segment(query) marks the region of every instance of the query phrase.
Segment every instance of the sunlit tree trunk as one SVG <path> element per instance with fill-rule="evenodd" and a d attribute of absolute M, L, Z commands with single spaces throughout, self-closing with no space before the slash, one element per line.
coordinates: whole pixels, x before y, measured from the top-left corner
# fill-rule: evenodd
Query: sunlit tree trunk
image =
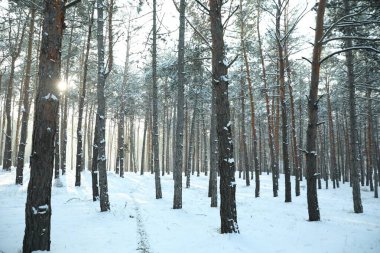
<path fill-rule="evenodd" d="M 39 82 L 35 104 L 34 123 L 32 143 L 31 169 L 25 211 L 25 230 L 23 242 L 23 252 L 26 253 L 41 250 L 41 251 L 50 250 L 50 235 L 52 207 L 51 206 L 51 188 L 53 171 L 54 151 L 54 139 L 57 127 L 57 118 L 59 102 L 57 85 L 60 78 L 61 52 L 60 54 L 64 24 L 64 18 L 65 10 L 64 6 L 66 1 L 55 0 L 44 2 L 42 38 L 39 68 Z"/>

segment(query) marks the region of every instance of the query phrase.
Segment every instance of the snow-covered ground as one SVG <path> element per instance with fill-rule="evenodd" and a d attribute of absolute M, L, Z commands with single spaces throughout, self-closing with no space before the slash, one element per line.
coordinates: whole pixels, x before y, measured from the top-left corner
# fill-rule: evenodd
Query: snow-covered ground
<path fill-rule="evenodd" d="M 373 193 L 362 187 L 362 198 L 365 214 L 355 214 L 352 210 L 352 194 L 348 184 L 342 185 L 340 189 L 318 190 L 321 215 L 321 222 L 308 222 L 305 181 L 301 185 L 301 196 L 293 199 L 293 203 L 284 203 L 283 176 L 280 180 L 280 197 L 272 198 L 271 176 L 261 175 L 261 198 L 254 198 L 254 186 L 246 187 L 243 179 L 237 179 L 237 209 L 240 234 L 223 234 L 218 233 L 220 222 L 218 208 L 210 208 L 210 200 L 207 196 L 208 178 L 204 176 L 191 178 L 191 188 L 183 190 L 183 210 L 172 210 L 173 188 L 172 175 L 161 178 L 163 199 L 155 200 L 154 177 L 149 174 L 142 176 L 132 173 L 126 173 L 123 179 L 112 173 L 108 174 L 111 212 L 100 213 L 99 203 L 92 201 L 90 172 L 82 173 L 82 187 L 74 187 L 74 172 L 69 170 L 68 175 L 62 178 L 64 188 L 53 187 L 52 207 L 53 209 L 52 220 L 51 251 L 72 253 L 95 252 L 127 253 L 134 252 L 179 253 L 247 252 L 268 253 L 274 252 L 341 253 L 353 253 L 380 252 L 380 199 L 373 199 Z M 21 250 L 24 230 L 24 213 L 27 183 L 29 178 L 29 169 L 26 169 L 24 183 L 22 187 L 14 185 L 15 171 L 9 172 L 0 171 L 0 252 L 11 253 Z"/>

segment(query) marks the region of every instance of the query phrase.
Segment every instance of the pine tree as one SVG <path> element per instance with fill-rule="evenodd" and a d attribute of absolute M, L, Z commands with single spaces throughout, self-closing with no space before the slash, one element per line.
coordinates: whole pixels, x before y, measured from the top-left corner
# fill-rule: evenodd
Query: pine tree
<path fill-rule="evenodd" d="M 25 211 L 25 232 L 23 242 L 23 252 L 26 253 L 39 250 L 50 250 L 50 235 L 52 207 L 51 206 L 51 187 L 53 171 L 54 151 L 54 139 L 57 127 L 57 118 L 59 103 L 57 85 L 60 79 L 61 55 L 61 50 L 62 36 L 64 27 L 65 1 L 55 0 L 53 1 L 44 1 L 44 13 L 39 70 L 39 82 L 35 106 L 33 136 L 32 145 L 31 168 Z"/>

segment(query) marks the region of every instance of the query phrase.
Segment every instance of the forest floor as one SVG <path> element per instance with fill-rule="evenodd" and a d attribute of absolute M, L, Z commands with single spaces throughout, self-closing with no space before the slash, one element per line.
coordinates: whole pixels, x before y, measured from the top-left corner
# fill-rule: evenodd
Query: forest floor
<path fill-rule="evenodd" d="M 100 212 L 99 203 L 92 201 L 91 174 L 87 171 L 82 173 L 82 187 L 74 187 L 74 172 L 69 170 L 67 175 L 61 178 L 63 187 L 52 186 L 52 218 L 51 251 L 73 253 L 96 252 L 127 253 L 131 252 L 156 253 L 191 253 L 236 252 L 295 253 L 299 252 L 318 253 L 330 252 L 335 253 L 380 253 L 380 200 L 374 198 L 368 187 L 362 187 L 363 214 L 353 214 L 352 192 L 348 184 L 341 185 L 339 189 L 322 189 L 318 191 L 321 218 L 321 222 L 308 222 L 305 181 L 301 182 L 301 197 L 293 197 L 293 203 L 284 203 L 284 178 L 281 174 L 279 197 L 273 199 L 271 176 L 261 175 L 261 198 L 254 198 L 254 181 L 250 187 L 245 187 L 245 181 L 237 178 L 237 211 L 240 234 L 219 234 L 219 208 L 210 208 L 210 200 L 207 196 L 208 178 L 203 175 L 191 177 L 191 188 L 183 190 L 183 210 L 172 210 L 173 190 L 172 175 L 161 177 L 163 199 L 155 200 L 154 178 L 150 173 L 143 176 L 128 172 L 123 179 L 112 173 L 108 173 L 109 192 L 111 212 Z M 0 252 L 10 253 L 21 252 L 24 229 L 24 216 L 27 184 L 29 179 L 29 169 L 25 168 L 24 186 L 14 186 L 15 171 L 5 172 L 0 169 Z"/>

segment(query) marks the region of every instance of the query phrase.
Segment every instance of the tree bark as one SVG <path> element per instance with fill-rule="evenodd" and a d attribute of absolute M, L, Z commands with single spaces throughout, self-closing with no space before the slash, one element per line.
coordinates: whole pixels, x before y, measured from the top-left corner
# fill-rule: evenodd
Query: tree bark
<path fill-rule="evenodd" d="M 145 163 L 146 159 L 145 159 L 146 141 L 146 137 L 148 125 L 148 118 L 149 113 L 147 111 L 146 113 L 144 123 L 143 140 L 142 148 L 141 163 L 140 174 L 143 175 L 144 173 Z"/>
<path fill-rule="evenodd" d="M 253 96 L 252 83 L 248 58 L 244 37 L 245 33 L 244 32 L 244 26 L 242 8 L 242 0 L 240 0 L 241 24 L 240 23 L 241 37 L 241 45 L 243 53 L 244 60 L 246 72 L 246 79 L 248 84 L 249 96 L 250 100 L 251 122 L 251 126 L 253 141 L 253 157 L 254 161 L 255 179 L 255 197 L 260 197 L 260 171 L 257 150 L 257 136 L 255 122 L 255 109 Z M 249 183 L 247 180 L 249 180 L 249 174 L 246 172 L 246 184 L 249 185 Z M 246 153 L 246 143 L 244 148 Z M 246 163 L 246 168 L 248 165 Z M 243 131 L 243 135 L 245 134 Z"/>
<path fill-rule="evenodd" d="M 104 44 L 103 33 L 104 21 L 103 17 L 104 5 L 103 0 L 97 0 L 97 25 L 98 23 L 97 32 L 98 58 L 98 73 L 97 96 L 98 105 L 97 112 L 97 122 L 96 126 L 97 130 L 95 132 L 96 136 L 94 142 L 98 146 L 97 151 L 98 151 L 97 158 L 97 169 L 99 173 L 100 206 L 101 212 L 108 211 L 110 210 L 110 206 L 108 194 L 108 188 L 106 167 L 105 138 L 106 134 L 105 133 L 106 108 L 104 91 L 105 81 L 105 75 L 104 52 Z"/>
<path fill-rule="evenodd" d="M 250 186 L 250 179 L 249 174 L 250 168 L 248 159 L 247 144 L 246 139 L 247 137 L 245 129 L 245 103 L 244 84 L 244 80 L 242 77 L 241 82 L 241 89 L 240 93 L 241 99 L 241 118 L 242 116 L 241 125 L 241 133 L 242 137 L 241 141 L 242 147 L 242 151 L 241 153 L 243 158 L 241 160 L 241 164 L 243 161 L 245 166 L 244 170 L 245 176 L 246 186 Z M 255 190 L 255 197 L 259 197 L 259 190 L 257 193 Z M 248 88 L 250 88 L 249 92 L 251 92 L 251 87 Z M 251 101 L 251 106 L 253 102 L 254 101 Z M 240 176 L 240 170 L 239 172 L 239 178 Z M 252 118 L 251 121 L 252 123 Z"/>
<path fill-rule="evenodd" d="M 211 117 L 210 130 L 210 170 L 209 193 L 209 197 L 211 197 L 211 207 L 217 207 L 218 205 L 217 190 L 218 160 L 219 155 L 218 146 L 218 139 L 216 129 L 216 94 L 215 89 L 212 89 L 211 106 L 211 114 L 210 119 Z"/>
<path fill-rule="evenodd" d="M 304 123 L 303 116 L 302 104 L 302 100 L 303 99 L 299 98 L 299 103 L 298 107 L 299 111 L 299 145 L 302 149 L 303 147 L 304 143 L 303 139 L 304 129 L 303 121 Z M 299 173 L 299 177 L 300 181 L 303 181 L 304 169 L 304 158 L 302 153 L 301 151 L 298 160 L 299 158 L 299 164 L 300 168 Z"/>
<path fill-rule="evenodd" d="M 203 145 L 203 163 L 202 167 L 205 174 L 206 177 L 208 174 L 208 159 L 207 142 L 207 133 L 204 116 L 204 113 L 202 113 L 202 127 Z"/>
<path fill-rule="evenodd" d="M 308 205 L 309 221 L 320 221 L 320 215 L 318 203 L 316 180 L 318 176 L 316 162 L 317 158 L 316 147 L 318 116 L 318 90 L 320 70 L 320 57 L 322 49 L 322 43 L 321 39 L 323 35 L 323 28 L 324 16 L 326 4 L 326 0 L 320 0 L 317 12 L 315 36 L 312 60 L 310 87 L 308 101 L 308 124 L 307 133 L 306 156 L 306 165 L 307 171 L 306 175 L 307 183 L 307 197 Z"/>
<path fill-rule="evenodd" d="M 70 63 L 72 51 L 72 47 L 73 35 L 74 26 L 71 26 L 70 32 L 69 43 L 66 62 L 65 73 L 64 79 L 66 86 L 64 92 L 63 90 L 63 95 L 64 103 L 62 107 L 61 105 L 62 111 L 60 138 L 60 166 L 63 176 L 66 172 L 67 150 L 67 133 L 68 129 L 67 129 L 68 107 L 68 92 L 69 80 L 68 80 L 70 69 Z M 74 20 L 75 18 L 75 11 L 74 13 Z"/>
<path fill-rule="evenodd" d="M 367 110 L 367 159 L 368 163 L 367 165 L 369 173 L 368 173 L 372 181 L 372 175 L 374 171 L 374 197 L 378 199 L 378 179 L 376 165 L 376 144 L 375 133 L 373 125 L 372 101 L 371 96 L 371 89 L 367 89 L 367 91 L 366 96 L 368 101 Z"/>
<path fill-rule="evenodd" d="M 56 132 L 55 136 L 55 140 L 54 159 L 54 179 L 59 179 L 60 173 L 59 175 L 60 161 L 60 150 L 59 133 L 59 128 L 58 126 Z M 59 113 L 57 116 L 57 125 L 59 122 Z"/>
<path fill-rule="evenodd" d="M 190 173 L 192 164 L 192 159 L 194 151 L 195 133 L 195 122 L 197 118 L 197 107 L 198 97 L 196 94 L 195 103 L 194 101 L 193 115 L 191 121 L 190 131 L 189 142 L 189 153 L 187 158 L 186 171 L 186 188 L 190 188 L 190 174 L 194 174 L 194 171 L 191 172 L 193 173 Z M 194 160 L 193 163 L 194 165 Z"/>
<path fill-rule="evenodd" d="M 87 37 L 85 57 L 84 62 L 83 73 L 83 77 L 81 91 L 79 95 L 79 112 L 77 130 L 77 143 L 76 166 L 76 175 L 75 186 L 81 186 L 81 172 L 83 169 L 83 157 L 84 149 L 82 140 L 83 138 L 82 128 L 82 124 L 84 105 L 84 101 L 86 93 L 87 78 L 89 53 L 90 49 L 93 20 L 94 13 L 94 9 L 91 5 L 91 11 L 88 28 L 88 33 Z"/>
<path fill-rule="evenodd" d="M 23 105 L 24 93 L 24 84 L 26 77 L 23 75 L 21 82 L 21 86 L 20 88 L 18 104 L 17 113 L 16 125 L 15 140 L 13 141 L 12 154 L 12 164 L 17 166 L 18 148 L 17 148 L 19 144 L 20 130 L 22 122 L 21 120 L 22 116 Z M 13 113 L 12 118 L 15 118 L 14 114 L 16 110 L 15 109 L 13 105 Z M 24 74 L 26 70 L 26 66 L 23 67 Z M 14 104 L 16 101 L 16 99 L 14 99 Z M 13 125 L 14 127 L 14 122 Z"/>
<path fill-rule="evenodd" d="M 33 48 L 34 26 L 35 20 L 36 8 L 32 6 L 31 11 L 31 17 L 29 27 L 28 44 L 27 59 L 27 63 L 25 72 L 24 87 L 22 118 L 21 133 L 18 154 L 17 159 L 16 180 L 16 184 L 23 185 L 23 173 L 25 153 L 25 149 L 26 145 L 29 115 L 30 111 L 29 100 L 29 94 L 30 90 L 29 88 L 31 73 L 32 54 Z"/>
<path fill-rule="evenodd" d="M 276 34 L 278 51 L 279 63 L 279 75 L 280 91 L 281 109 L 282 131 L 282 146 L 283 162 L 285 178 L 285 202 L 291 202 L 291 179 L 290 181 L 291 174 L 289 162 L 288 141 L 288 131 L 287 126 L 288 128 L 287 110 L 285 98 L 285 70 L 284 47 L 280 31 L 281 29 L 280 25 L 281 17 L 281 10 L 283 7 L 283 2 L 280 0 L 278 0 L 278 4 L 276 16 Z"/>
<path fill-rule="evenodd" d="M 356 213 L 363 213 L 363 208 L 361 200 L 360 185 L 360 175 L 359 160 L 360 158 L 358 152 L 358 134 L 356 114 L 355 84 L 354 69 L 353 60 L 354 62 L 354 57 L 352 51 L 346 51 L 346 62 L 348 83 L 349 95 L 349 104 L 350 126 L 350 144 L 352 152 L 351 159 L 351 171 L 352 179 L 351 177 L 353 197 L 354 211 Z M 348 0 L 344 0 L 344 7 L 345 13 L 347 16 L 350 12 L 350 8 Z M 353 46 L 352 39 L 347 39 L 345 47 L 349 48 Z M 351 36 L 351 28 L 347 28 L 344 32 L 346 36 Z"/>
<path fill-rule="evenodd" d="M 156 0 L 153 0 L 153 33 L 152 66 L 153 90 L 152 103 L 153 101 L 153 116 L 152 121 L 153 129 L 153 151 L 154 163 L 155 181 L 156 199 L 162 199 L 162 193 L 160 179 L 159 156 L 159 143 L 158 120 L 158 96 L 157 73 L 157 43 L 156 39 L 157 35 L 156 18 L 157 18 L 156 9 Z"/>
<path fill-rule="evenodd" d="M 269 92 L 267 82 L 266 70 L 264 60 L 264 56 L 262 46 L 259 22 L 260 24 L 260 7 L 258 9 L 258 15 L 257 29 L 259 49 L 260 59 L 262 70 L 262 76 L 264 84 L 265 95 L 266 107 L 267 120 L 268 128 L 268 142 L 270 153 L 270 161 L 272 174 L 273 190 L 273 196 L 276 197 L 278 196 L 278 175 L 277 177 L 278 163 L 276 159 L 275 160 L 275 155 L 273 135 L 273 119 L 270 110 L 269 96 L 268 93 Z M 258 5 L 260 6 L 260 0 L 258 0 Z"/>
<path fill-rule="evenodd" d="M 170 173 L 170 141 L 171 123 L 173 119 L 172 116 L 172 108 L 170 107 L 168 112 L 167 119 L 167 123 L 166 130 L 167 128 L 166 141 L 166 148 L 165 155 L 166 153 L 165 160 L 165 170 L 167 175 L 171 174 Z"/>
<path fill-rule="evenodd" d="M 295 177 L 295 192 L 296 196 L 300 196 L 300 171 L 298 147 L 296 131 L 295 112 L 295 105 L 293 92 L 292 81 L 292 77 L 291 68 L 289 60 L 288 43 L 287 38 L 284 43 L 283 51 L 285 67 L 287 72 L 288 83 L 290 102 L 291 129 L 292 150 L 293 156 L 293 169 Z M 288 28 L 288 5 L 285 10 L 284 20 L 285 26 L 285 34 L 289 33 Z"/>
<path fill-rule="evenodd" d="M 15 69 L 15 64 L 17 57 L 13 56 L 11 58 L 11 68 L 9 76 L 8 86 L 7 91 L 5 108 L 6 120 L 5 141 L 4 145 L 3 166 L 3 170 L 7 171 L 11 171 L 12 159 L 12 126 L 11 105 L 13 90 L 14 73 Z"/>
<path fill-rule="evenodd" d="M 239 233 L 237 221 L 236 202 L 235 195 L 236 191 L 235 172 L 235 162 L 233 156 L 232 132 L 230 118 L 230 112 L 228 96 L 228 64 L 226 64 L 221 11 L 222 5 L 220 1 L 216 0 L 209 0 L 211 27 L 212 43 L 212 84 L 215 91 L 216 119 L 217 133 L 219 145 L 219 162 L 220 184 L 221 205 L 220 209 L 221 227 L 221 233 Z"/>
<path fill-rule="evenodd" d="M 336 157 L 336 153 L 335 146 L 336 148 L 334 129 L 334 124 L 332 114 L 332 109 L 330 91 L 329 83 L 328 79 L 326 83 L 327 93 L 327 102 L 329 129 L 329 133 L 330 153 L 330 168 L 332 175 L 333 187 L 335 190 L 335 187 L 339 187 L 338 172 Z"/>
<path fill-rule="evenodd" d="M 25 211 L 25 230 L 23 242 L 23 252 L 26 253 L 39 250 L 50 250 L 50 234 L 52 209 L 51 204 L 51 187 L 53 171 L 54 151 L 54 139 L 57 127 L 57 118 L 59 102 L 57 86 L 60 76 L 61 54 L 60 54 L 64 24 L 64 19 L 65 11 L 64 6 L 66 1 L 55 0 L 44 2 L 44 13 L 39 70 L 39 82 L 35 105 L 34 124 L 32 144 L 31 169 Z"/>
<path fill-rule="evenodd" d="M 9 41 L 11 53 L 11 64 L 8 84 L 6 96 L 5 110 L 6 118 L 5 143 L 4 145 L 3 166 L 3 170 L 7 171 L 11 171 L 12 159 L 12 116 L 11 112 L 12 104 L 13 91 L 15 70 L 16 66 L 16 62 L 21 53 L 21 49 L 25 32 L 26 21 L 21 31 L 19 30 L 17 31 L 17 35 L 15 39 L 15 43 L 13 46 L 11 40 L 9 36 Z M 20 29 L 20 27 L 17 28 Z"/>

